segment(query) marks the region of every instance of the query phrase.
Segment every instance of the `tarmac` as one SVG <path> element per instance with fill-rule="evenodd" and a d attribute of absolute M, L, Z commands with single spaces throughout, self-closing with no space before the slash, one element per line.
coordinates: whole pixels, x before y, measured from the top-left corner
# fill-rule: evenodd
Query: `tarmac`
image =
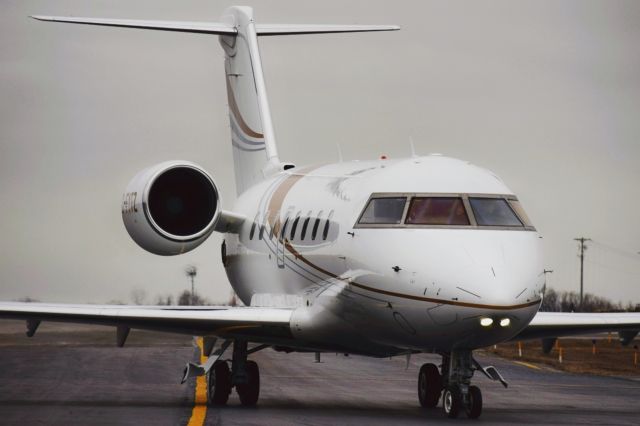
<path fill-rule="evenodd" d="M 115 331 L 107 328 L 44 326 L 33 339 L 22 337 L 23 324 L 6 321 L 0 327 L 0 425 L 74 425 L 78 424 L 115 425 L 141 424 L 170 425 L 204 424 L 218 425 L 328 425 L 451 424 L 457 422 L 491 424 L 621 424 L 636 425 L 640 423 L 640 379 L 604 377 L 564 373 L 546 367 L 505 360 L 479 352 L 476 357 L 482 365 L 495 365 L 509 383 L 508 390 L 477 373 L 472 381 L 483 390 L 484 407 L 479 420 L 469 420 L 462 414 L 458 420 L 446 419 L 440 409 L 421 409 L 417 399 L 417 373 L 422 362 L 439 362 L 438 356 L 428 355 L 413 356 L 408 365 L 405 357 L 378 359 L 322 353 L 321 363 L 316 363 L 314 354 L 302 353 L 285 354 L 266 349 L 250 356 L 259 363 L 262 386 L 257 408 L 241 408 L 237 394 L 232 393 L 227 407 L 219 408 L 198 406 L 200 411 L 194 409 L 197 382 L 193 379 L 183 386 L 179 383 L 185 361 L 198 359 L 199 352 L 192 338 L 133 331 L 125 348 L 115 347 Z"/>

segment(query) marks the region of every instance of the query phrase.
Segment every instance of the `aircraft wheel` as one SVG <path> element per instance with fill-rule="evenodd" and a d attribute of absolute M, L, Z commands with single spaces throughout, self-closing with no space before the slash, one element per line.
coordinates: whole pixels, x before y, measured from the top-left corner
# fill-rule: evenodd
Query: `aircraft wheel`
<path fill-rule="evenodd" d="M 442 389 L 442 378 L 436 365 L 431 363 L 429 363 L 422 365 L 419 372 L 418 389 L 418 395 L 420 404 L 422 407 L 431 408 L 435 407 L 438 403 Z"/>
<path fill-rule="evenodd" d="M 450 385 L 444 390 L 443 397 L 443 410 L 447 417 L 451 418 L 455 418 L 458 416 L 462 403 L 462 398 L 461 393 L 458 387 L 454 385 Z"/>
<path fill-rule="evenodd" d="M 479 417 L 482 411 L 482 407 L 483 403 L 482 396 L 480 389 L 476 386 L 469 386 L 469 404 L 465 410 L 468 418 L 475 419 Z"/>
<path fill-rule="evenodd" d="M 216 361 L 209 372 L 207 379 L 207 401 L 209 405 L 214 405 L 221 406 L 227 403 L 231 389 L 231 376 L 229 368 L 226 362 L 222 361 Z"/>
<path fill-rule="evenodd" d="M 259 369 L 257 363 L 253 361 L 247 361 L 245 366 L 247 371 L 248 378 L 248 382 L 244 384 L 239 384 L 235 386 L 242 405 L 245 406 L 256 406 L 259 397 L 260 385 L 260 380 Z"/>

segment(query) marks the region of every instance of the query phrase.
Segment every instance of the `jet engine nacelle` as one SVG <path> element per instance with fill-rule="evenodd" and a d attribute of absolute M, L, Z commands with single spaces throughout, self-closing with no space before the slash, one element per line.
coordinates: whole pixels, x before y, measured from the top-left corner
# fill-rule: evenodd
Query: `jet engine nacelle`
<path fill-rule="evenodd" d="M 142 248 L 152 253 L 160 255 L 176 255 L 192 250 L 204 242 L 213 231 L 221 213 L 219 192 L 211 176 L 199 166 L 193 163 L 182 161 L 169 161 L 147 168 L 136 175 L 127 186 L 122 203 L 122 215 L 125 226 L 132 239 Z"/>

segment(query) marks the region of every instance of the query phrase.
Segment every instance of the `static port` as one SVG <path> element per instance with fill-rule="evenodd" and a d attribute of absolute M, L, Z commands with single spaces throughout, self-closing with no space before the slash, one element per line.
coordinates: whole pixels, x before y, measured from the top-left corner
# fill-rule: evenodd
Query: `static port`
<path fill-rule="evenodd" d="M 486 318 L 481 318 L 480 321 L 481 326 L 486 327 L 490 326 L 493 324 L 493 320 L 494 319 L 485 317 Z"/>
<path fill-rule="evenodd" d="M 500 320 L 500 326 L 503 327 L 507 327 L 509 326 L 511 321 L 510 320 L 509 318 L 504 318 Z"/>

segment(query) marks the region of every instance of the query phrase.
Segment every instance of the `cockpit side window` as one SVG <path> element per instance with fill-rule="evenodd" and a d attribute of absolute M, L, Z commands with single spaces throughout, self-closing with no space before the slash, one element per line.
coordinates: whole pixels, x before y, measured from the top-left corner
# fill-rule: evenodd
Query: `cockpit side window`
<path fill-rule="evenodd" d="M 478 225 L 481 226 L 523 226 L 522 222 L 518 218 L 506 200 L 501 198 L 478 198 L 470 197 L 469 200 Z"/>
<path fill-rule="evenodd" d="M 401 222 L 406 202 L 406 197 L 386 197 L 384 198 L 372 198 L 369 202 L 362 215 L 360 218 L 359 223 L 364 224 L 400 224 Z"/>
<path fill-rule="evenodd" d="M 513 199 L 508 199 L 509 203 L 519 218 L 524 224 L 527 227 L 533 227 L 532 223 L 521 204 L 519 200 Z"/>
<path fill-rule="evenodd" d="M 456 197 L 414 197 L 411 201 L 405 222 L 407 224 L 432 225 L 457 225 L 468 226 L 470 223 L 462 198 Z"/>

